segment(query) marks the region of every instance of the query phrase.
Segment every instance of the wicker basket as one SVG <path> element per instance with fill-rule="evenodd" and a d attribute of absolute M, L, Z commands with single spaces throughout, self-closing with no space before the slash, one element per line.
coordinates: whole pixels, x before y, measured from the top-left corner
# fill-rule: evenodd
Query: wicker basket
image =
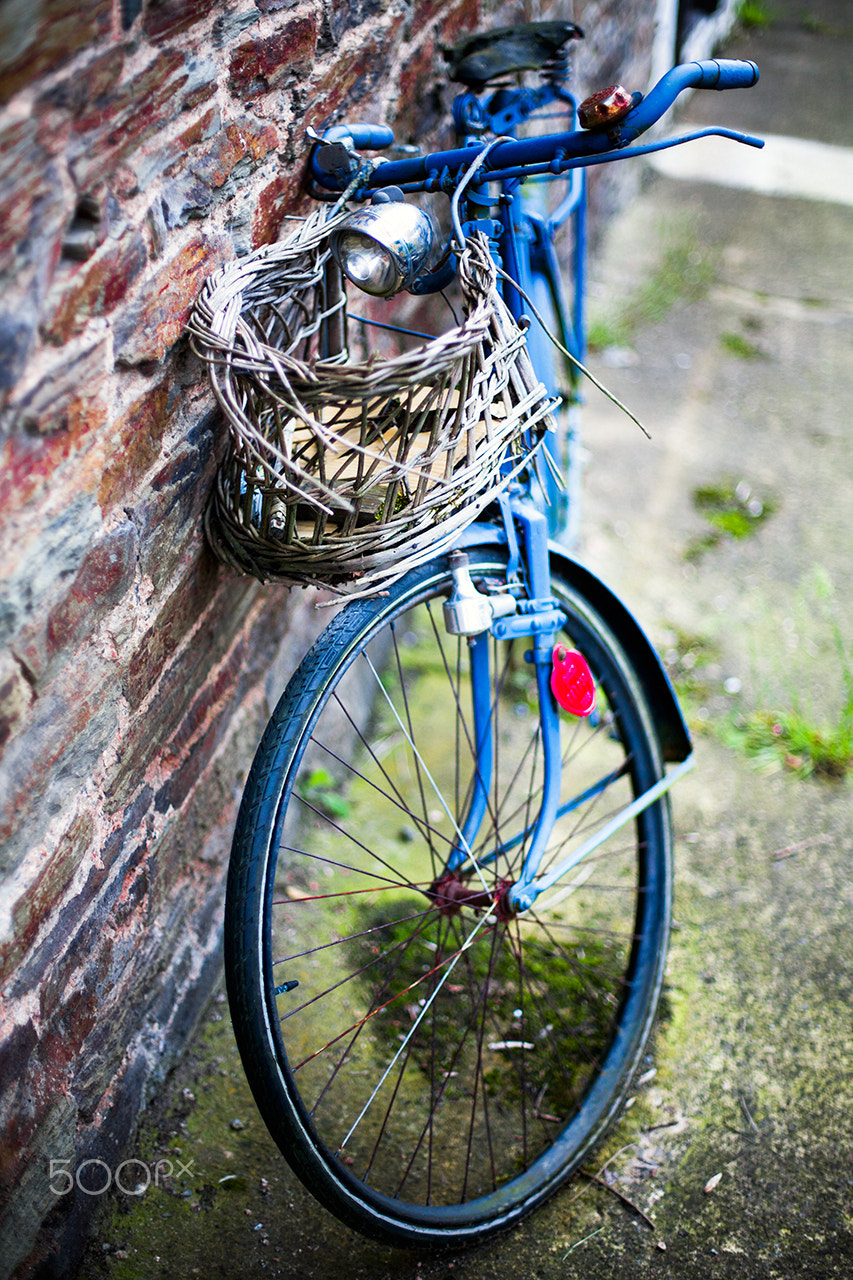
<path fill-rule="evenodd" d="M 221 560 L 258 578 L 326 586 L 348 594 L 373 594 L 446 547 L 529 462 L 550 424 L 551 403 L 532 372 L 522 333 L 496 292 L 494 267 L 484 237 L 472 236 L 460 258 L 458 270 L 466 316 L 460 325 L 410 352 L 356 363 L 348 358 L 346 303 L 340 272 L 329 252 L 329 235 L 347 213 L 320 209 L 286 239 L 222 269 L 206 282 L 190 322 L 194 348 L 207 362 L 213 389 L 231 430 L 231 447 L 220 469 L 206 519 L 208 539 Z"/>

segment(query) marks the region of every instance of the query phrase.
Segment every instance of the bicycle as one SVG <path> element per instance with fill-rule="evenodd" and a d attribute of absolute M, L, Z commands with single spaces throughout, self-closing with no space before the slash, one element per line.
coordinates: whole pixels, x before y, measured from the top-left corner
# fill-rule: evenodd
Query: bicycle
<path fill-rule="evenodd" d="M 641 1064 L 663 981 L 671 900 L 670 787 L 693 765 L 689 733 L 658 656 L 627 608 L 548 532 L 567 527 L 558 489 L 517 457 L 479 515 L 383 590 L 346 603 L 302 660 L 267 725 L 246 785 L 234 836 L 226 901 L 225 962 L 231 1013 L 245 1070 L 265 1123 L 295 1172 L 331 1213 L 364 1234 L 394 1245 L 460 1247 L 513 1226 L 567 1181 L 613 1124 Z M 367 201 L 368 218 L 335 211 L 336 254 L 343 272 L 363 287 L 427 293 L 445 287 L 473 244 L 520 327 L 550 405 L 568 374 L 571 403 L 583 357 L 584 169 L 716 132 L 756 146 L 760 141 L 722 128 L 634 145 L 685 88 L 747 88 L 759 77 L 755 64 L 721 60 L 677 66 L 644 98 L 613 88 L 578 105 L 567 87 L 566 43 L 581 33 L 567 24 L 530 24 L 523 53 L 506 31 L 472 37 L 455 50 L 452 74 L 466 86 L 453 105 L 459 145 L 447 151 L 366 164 L 360 152 L 390 147 L 394 138 L 384 126 L 344 125 L 312 137 L 311 191 L 321 199 Z M 381 230 L 410 195 L 431 191 L 451 197 L 453 232 L 440 263 L 429 262 L 418 216 L 406 214 L 406 232 Z M 553 236 L 568 221 L 575 227 L 572 306 L 563 298 Z M 568 114 L 568 129 L 516 139 L 519 127 L 556 107 Z M 308 330 L 326 334 L 340 324 L 340 309 L 324 293 Z M 530 180 L 568 182 L 554 213 L 544 211 Z M 245 526 L 260 519 L 244 468 L 238 497 Z M 517 78 L 532 62 L 541 82 L 531 89 Z M 323 258 L 311 288 L 325 289 L 329 262 Z M 538 438 L 535 417 L 522 433 L 532 453 Z M 326 359 L 341 361 L 340 341 Z"/>

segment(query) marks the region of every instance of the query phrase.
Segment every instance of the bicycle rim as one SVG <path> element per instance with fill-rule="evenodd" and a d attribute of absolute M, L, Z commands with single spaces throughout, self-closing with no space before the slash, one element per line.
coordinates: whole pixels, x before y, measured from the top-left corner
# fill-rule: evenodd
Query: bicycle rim
<path fill-rule="evenodd" d="M 566 1180 L 604 1133 L 619 1108 L 647 1038 L 662 978 L 669 917 L 669 830 L 666 802 L 657 803 L 567 874 L 527 912 L 509 917 L 494 905 L 520 872 L 541 795 L 542 756 L 533 670 L 523 657 L 525 643 L 490 644 L 491 766 L 483 821 L 467 845 L 460 836 L 483 772 L 476 764 L 468 644 L 444 632 L 440 604 L 451 588 L 445 563 L 435 563 L 406 578 L 386 601 L 353 603 L 337 617 L 302 663 L 270 722 L 248 784 L 237 829 L 228 889 L 226 965 L 232 1014 L 244 1065 L 266 1124 L 296 1172 L 325 1205 L 357 1230 L 397 1244 L 473 1242 L 514 1223 Z M 545 871 L 660 776 L 655 736 L 639 686 L 617 641 L 567 585 L 555 580 L 552 586 L 570 617 L 562 640 L 583 652 L 597 679 L 599 706 L 591 720 L 563 720 L 561 811 L 541 867 Z M 474 579 L 505 572 L 497 552 L 472 555 Z M 454 846 L 466 852 L 461 869 L 449 880 L 441 876 Z"/>

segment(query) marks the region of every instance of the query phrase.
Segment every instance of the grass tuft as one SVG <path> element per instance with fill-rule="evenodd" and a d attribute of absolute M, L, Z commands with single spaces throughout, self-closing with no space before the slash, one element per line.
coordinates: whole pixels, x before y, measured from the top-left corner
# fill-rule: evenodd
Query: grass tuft
<path fill-rule="evenodd" d="M 612 314 L 592 318 L 586 339 L 591 350 L 599 350 L 630 345 L 642 329 L 659 322 L 677 305 L 701 300 L 707 293 L 716 273 L 715 256 L 700 242 L 692 227 L 682 227 L 674 229 L 667 228 L 665 234 L 669 240 L 656 269 L 647 281 L 620 304 Z"/>

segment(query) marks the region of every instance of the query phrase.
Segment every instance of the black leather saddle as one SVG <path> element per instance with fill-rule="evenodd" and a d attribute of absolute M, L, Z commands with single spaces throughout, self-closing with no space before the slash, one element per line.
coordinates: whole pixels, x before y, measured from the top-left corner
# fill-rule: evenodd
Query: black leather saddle
<path fill-rule="evenodd" d="M 583 31 L 572 22 L 537 22 L 495 29 L 481 34 L 472 34 L 443 52 L 450 64 L 449 73 L 452 80 L 478 90 L 493 79 L 527 70 L 538 70 L 552 59 L 567 41 L 583 37 Z"/>

